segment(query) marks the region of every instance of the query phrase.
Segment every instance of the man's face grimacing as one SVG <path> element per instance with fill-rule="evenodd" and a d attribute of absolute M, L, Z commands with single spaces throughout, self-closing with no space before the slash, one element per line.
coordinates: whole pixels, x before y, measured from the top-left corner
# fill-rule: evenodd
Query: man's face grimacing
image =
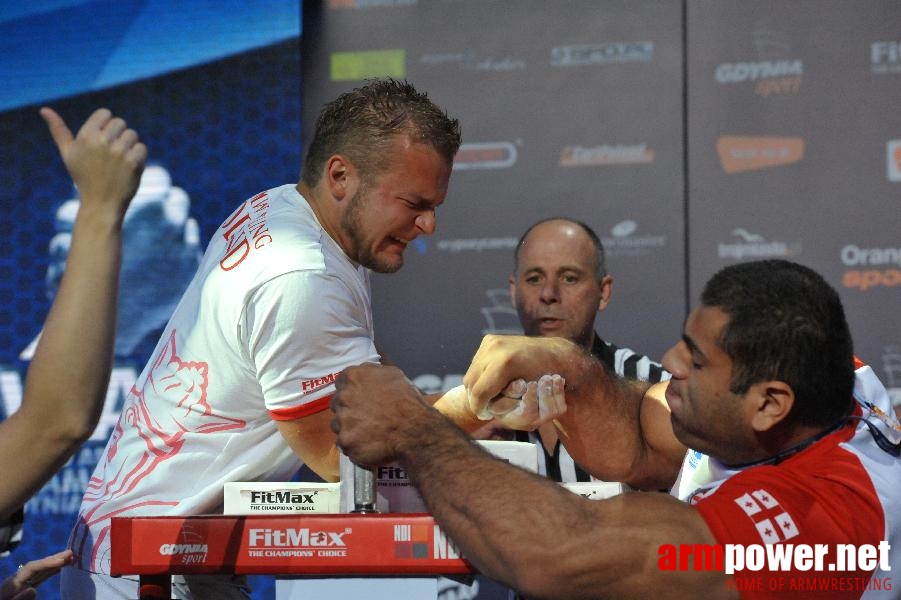
<path fill-rule="evenodd" d="M 746 394 L 738 395 L 730 391 L 733 363 L 731 357 L 716 343 L 730 319 L 720 308 L 700 305 L 691 312 L 686 320 L 682 340 L 666 352 L 662 361 L 663 367 L 673 375 L 665 393 L 665 398 L 671 412 L 671 421 L 675 435 L 684 445 L 715 457 L 727 464 L 737 464 L 747 462 L 756 458 L 748 455 L 749 449 L 754 447 L 753 432 L 750 421 L 753 417 L 753 388 Z"/>
<path fill-rule="evenodd" d="M 510 278 L 511 296 L 525 334 L 530 336 L 562 337 L 586 347 L 592 345 L 595 314 L 607 307 L 612 289 L 613 278 L 608 275 L 599 278 L 597 271 L 597 250 L 588 234 L 577 224 L 564 220 L 551 220 L 537 225 L 529 232 L 518 250 L 517 270 Z"/>
<path fill-rule="evenodd" d="M 422 234 L 431 235 L 436 229 L 435 209 L 445 200 L 452 167 L 429 145 L 415 142 L 406 135 L 397 135 L 392 144 L 390 166 L 383 172 L 362 183 L 342 216 L 341 225 L 352 246 L 348 254 L 358 263 L 376 272 L 393 273 L 403 266 L 403 254 L 408 244 Z"/>

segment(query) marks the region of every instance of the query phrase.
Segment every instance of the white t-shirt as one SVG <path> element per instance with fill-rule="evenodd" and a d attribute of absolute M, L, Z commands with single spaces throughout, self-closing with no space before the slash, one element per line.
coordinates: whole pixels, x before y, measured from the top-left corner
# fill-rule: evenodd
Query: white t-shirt
<path fill-rule="evenodd" d="M 246 200 L 216 231 L 197 273 L 177 307 L 148 363 L 126 400 L 119 422 L 89 483 L 70 542 L 79 568 L 108 574 L 110 559 L 110 516 L 185 515 L 221 512 L 223 484 L 230 481 L 276 481 L 290 479 L 302 464 L 278 431 L 275 420 L 293 420 L 327 409 L 336 375 L 349 365 L 380 361 L 374 345 L 368 269 L 352 263 L 336 242 L 322 229 L 309 205 L 292 185 L 283 185 Z"/>

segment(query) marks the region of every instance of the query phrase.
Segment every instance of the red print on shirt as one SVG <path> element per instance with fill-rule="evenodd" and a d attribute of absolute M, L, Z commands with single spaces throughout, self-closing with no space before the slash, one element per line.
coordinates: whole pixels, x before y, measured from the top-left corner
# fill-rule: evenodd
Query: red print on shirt
<path fill-rule="evenodd" d="M 104 510 L 104 503 L 130 492 L 162 463 L 178 454 L 182 448 L 187 434 L 205 434 L 243 428 L 247 422 L 216 414 L 208 400 L 207 393 L 209 373 L 207 362 L 181 360 L 177 353 L 175 330 L 154 360 L 142 389 L 132 388 L 110 442 L 98 475 L 91 478 L 84 498 L 85 504 L 73 537 L 75 549 L 80 551 L 89 538 L 88 527 L 122 513 L 148 506 L 174 506 L 178 504 L 178 498 L 161 498 L 143 494 L 135 497 L 134 502 L 111 511 Z M 145 443 L 143 449 L 120 449 L 118 444 L 127 430 Z M 95 549 L 109 533 L 108 521 L 94 540 Z M 155 407 L 152 411 L 147 401 L 152 398 Z M 98 557 L 92 555 L 91 562 L 93 568 Z"/>

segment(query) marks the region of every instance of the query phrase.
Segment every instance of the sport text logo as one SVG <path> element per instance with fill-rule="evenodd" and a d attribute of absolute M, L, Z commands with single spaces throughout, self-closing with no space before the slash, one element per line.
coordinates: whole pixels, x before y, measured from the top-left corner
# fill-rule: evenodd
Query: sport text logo
<path fill-rule="evenodd" d="M 805 144 L 803 139 L 790 137 L 763 137 L 723 136 L 718 139 L 716 145 L 721 165 L 724 171 L 729 174 L 785 165 L 800 161 L 804 157 Z"/>

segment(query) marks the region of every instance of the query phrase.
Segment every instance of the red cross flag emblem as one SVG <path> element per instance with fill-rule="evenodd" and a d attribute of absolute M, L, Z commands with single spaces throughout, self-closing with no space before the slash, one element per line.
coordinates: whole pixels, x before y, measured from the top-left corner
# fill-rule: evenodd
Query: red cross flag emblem
<path fill-rule="evenodd" d="M 734 500 L 737 504 L 753 522 L 764 544 L 773 544 L 782 542 L 797 536 L 799 532 L 792 517 L 788 513 L 770 493 L 762 489 L 741 495 Z"/>

